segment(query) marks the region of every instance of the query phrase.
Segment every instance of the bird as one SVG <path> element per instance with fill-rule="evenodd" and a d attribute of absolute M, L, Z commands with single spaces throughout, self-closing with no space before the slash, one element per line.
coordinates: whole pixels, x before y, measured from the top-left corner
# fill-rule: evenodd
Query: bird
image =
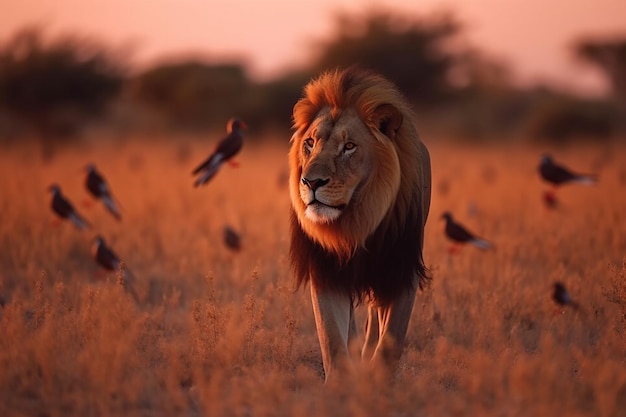
<path fill-rule="evenodd" d="M 542 199 L 546 207 L 550 209 L 555 209 L 558 204 L 558 200 L 556 196 L 556 191 L 559 186 L 570 183 L 575 183 L 587 185 L 593 185 L 597 182 L 597 178 L 593 175 L 580 174 L 573 172 L 567 168 L 554 162 L 550 154 L 543 154 L 538 170 L 542 179 L 551 185 L 553 189 L 545 191 L 542 195 Z"/>
<path fill-rule="evenodd" d="M 105 240 L 101 235 L 97 235 L 93 240 L 92 249 L 92 254 L 97 264 L 103 268 L 110 271 L 117 271 L 121 265 L 121 261 L 115 252 L 110 248 L 106 244 Z"/>
<path fill-rule="evenodd" d="M 553 290 L 552 297 L 554 301 L 558 304 L 562 306 L 570 306 L 575 309 L 579 309 L 579 304 L 575 301 L 573 299 L 563 283 L 559 282 L 555 282 L 553 285 Z"/>
<path fill-rule="evenodd" d="M 136 302 L 138 302 L 139 298 L 134 286 L 134 276 L 113 250 L 107 245 L 104 239 L 101 235 L 96 235 L 93 241 L 91 251 L 96 263 L 105 270 L 118 272 L 118 282 L 122 287 L 129 292 Z"/>
<path fill-rule="evenodd" d="M 226 225 L 223 229 L 223 234 L 224 244 L 230 249 L 234 251 L 239 251 L 241 248 L 241 236 L 230 226 Z"/>
<path fill-rule="evenodd" d="M 592 185 L 597 182 L 597 178 L 593 175 L 589 175 L 576 173 L 563 166 L 555 163 L 550 155 L 544 153 L 539 166 L 539 172 L 542 179 L 555 187 L 570 183 L 575 183 L 587 185 Z"/>
<path fill-rule="evenodd" d="M 491 248 L 492 246 L 489 242 L 484 239 L 477 237 L 460 224 L 454 221 L 451 213 L 447 211 L 443 213 L 442 218 L 446 220 L 445 229 L 445 233 L 448 238 L 453 241 L 453 246 L 450 247 L 449 252 L 454 253 L 458 252 L 459 248 L 458 244 L 464 244 L 468 243 L 484 250 Z"/>
<path fill-rule="evenodd" d="M 80 230 L 89 228 L 90 224 L 77 212 L 72 204 L 63 195 L 59 185 L 55 184 L 50 184 L 49 189 L 53 195 L 51 203 L 51 208 L 60 218 L 69 220 Z"/>
<path fill-rule="evenodd" d="M 214 152 L 193 170 L 191 174 L 199 176 L 194 183 L 195 188 L 209 182 L 219 170 L 223 163 L 230 160 L 240 151 L 243 145 L 243 129 L 248 128 L 244 122 L 237 118 L 231 118 L 227 124 L 227 136 L 222 139 L 218 144 Z"/>
<path fill-rule="evenodd" d="M 91 163 L 86 166 L 87 174 L 85 181 L 85 187 L 91 195 L 97 199 L 101 200 L 107 209 L 118 221 L 121 220 L 121 215 L 119 207 L 112 195 L 107 182 L 102 175 L 96 168 L 94 164 Z"/>

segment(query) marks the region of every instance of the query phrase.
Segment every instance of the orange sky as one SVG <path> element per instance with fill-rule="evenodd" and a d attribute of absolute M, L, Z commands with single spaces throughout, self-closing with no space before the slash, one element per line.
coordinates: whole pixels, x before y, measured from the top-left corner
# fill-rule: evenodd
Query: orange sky
<path fill-rule="evenodd" d="M 50 32 L 75 31 L 101 38 L 113 45 L 133 44 L 135 62 L 145 63 L 167 55 L 195 52 L 214 58 L 235 57 L 245 58 L 255 76 L 268 78 L 277 75 L 288 66 L 295 66 L 310 57 L 312 41 L 332 36 L 333 22 L 332 17 L 336 10 L 361 11 L 378 4 L 406 14 L 425 13 L 442 9 L 452 10 L 465 24 L 467 41 L 492 54 L 509 61 L 519 82 L 547 81 L 584 92 L 601 92 L 605 83 L 591 68 L 578 65 L 566 48 L 580 35 L 626 34 L 626 0 L 315 0 L 0 0 L 0 39 L 4 39 L 25 24 L 44 23 Z"/>

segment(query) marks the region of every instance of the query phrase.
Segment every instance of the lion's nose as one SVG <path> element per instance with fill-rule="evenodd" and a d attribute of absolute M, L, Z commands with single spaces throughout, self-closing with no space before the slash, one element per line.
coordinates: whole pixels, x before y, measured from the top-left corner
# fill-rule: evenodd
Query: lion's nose
<path fill-rule="evenodd" d="M 310 190 L 314 191 L 323 186 L 329 183 L 329 179 L 319 179 L 321 178 L 313 179 L 308 179 L 304 177 L 303 176 L 301 180 L 303 184 L 305 184 Z"/>

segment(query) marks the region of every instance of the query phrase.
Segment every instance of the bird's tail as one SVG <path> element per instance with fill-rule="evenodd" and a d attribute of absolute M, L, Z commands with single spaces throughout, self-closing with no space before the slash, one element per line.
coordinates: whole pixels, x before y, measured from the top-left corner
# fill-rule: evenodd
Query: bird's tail
<path fill-rule="evenodd" d="M 119 221 L 121 220 L 121 215 L 120 210 L 118 205 L 115 201 L 111 196 L 104 196 L 103 195 L 102 200 L 104 204 L 110 213 Z"/>
<path fill-rule="evenodd" d="M 574 183 L 585 185 L 595 185 L 597 182 L 597 177 L 590 175 L 579 175 L 571 181 Z"/>
<path fill-rule="evenodd" d="M 87 229 L 91 227 L 91 226 L 86 220 L 76 213 L 72 213 L 69 217 L 69 218 L 79 230 Z"/>
<path fill-rule="evenodd" d="M 219 162 L 215 164 L 212 164 L 208 167 L 206 171 L 204 171 L 200 177 L 195 180 L 194 184 L 195 188 L 203 185 L 210 181 L 215 175 L 218 171 L 221 165 L 221 163 Z"/>
<path fill-rule="evenodd" d="M 491 243 L 483 239 L 476 238 L 470 241 L 469 242 L 469 243 L 481 249 L 486 250 L 491 248 L 492 247 Z"/>
<path fill-rule="evenodd" d="M 214 164 L 214 162 L 216 155 L 214 154 L 209 157 L 209 158 L 205 160 L 201 163 L 192 171 L 192 175 L 195 175 L 206 169 Z"/>

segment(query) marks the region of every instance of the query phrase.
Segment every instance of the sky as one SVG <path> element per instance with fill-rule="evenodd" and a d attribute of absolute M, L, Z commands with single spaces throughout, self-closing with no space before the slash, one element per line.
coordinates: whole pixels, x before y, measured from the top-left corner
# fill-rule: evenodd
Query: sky
<path fill-rule="evenodd" d="M 133 64 L 139 67 L 165 59 L 197 55 L 216 61 L 240 60 L 244 62 L 256 79 L 267 79 L 279 76 L 289 69 L 303 65 L 314 55 L 316 42 L 331 38 L 335 32 L 334 17 L 338 12 L 361 13 L 373 7 L 382 7 L 406 16 L 419 16 L 443 10 L 451 11 L 464 24 L 463 41 L 511 65 L 515 81 L 522 85 L 547 83 L 583 94 L 596 95 L 606 91 L 606 82 L 597 70 L 576 60 L 571 51 L 572 43 L 584 36 L 601 37 L 615 35 L 626 36 L 626 0 L 216 0 L 0 0 L 0 41 L 6 39 L 17 30 L 27 25 L 43 25 L 49 34 L 74 32 L 99 39 L 114 47 L 130 47 Z"/>

